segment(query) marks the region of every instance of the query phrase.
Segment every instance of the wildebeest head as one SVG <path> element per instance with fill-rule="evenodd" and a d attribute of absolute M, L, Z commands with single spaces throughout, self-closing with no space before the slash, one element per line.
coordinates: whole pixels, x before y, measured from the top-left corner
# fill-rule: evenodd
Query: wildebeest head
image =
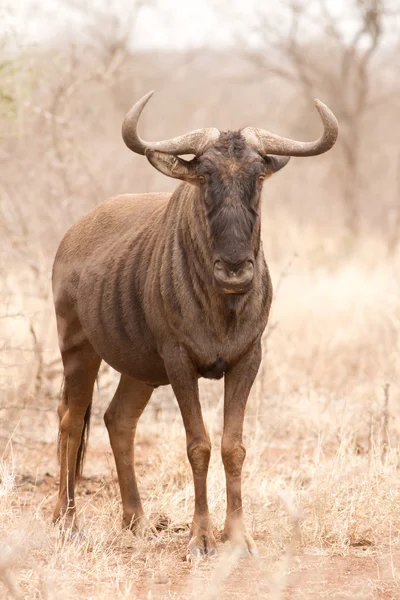
<path fill-rule="evenodd" d="M 151 164 L 166 175 L 182 179 L 196 186 L 207 218 L 213 247 L 213 268 L 215 284 L 221 293 L 244 293 L 250 289 L 253 278 L 255 261 L 259 250 L 260 230 L 260 201 L 262 186 L 265 179 L 288 163 L 289 157 L 268 155 L 262 156 L 250 147 L 240 131 L 236 132 L 221 132 L 217 141 L 200 155 L 189 161 L 155 150 L 146 150 L 146 155 Z"/>
<path fill-rule="evenodd" d="M 260 129 L 248 127 L 236 132 L 221 132 L 214 128 L 198 130 L 170 140 L 159 142 L 145 142 L 137 134 L 137 123 L 143 108 L 151 96 L 151 92 L 135 104 L 125 118 L 122 128 L 122 135 L 127 146 L 136 153 L 145 154 L 151 164 L 165 175 L 183 180 L 197 187 L 207 216 L 213 245 L 213 270 L 216 287 L 222 293 L 240 294 L 249 291 L 253 280 L 255 260 L 259 249 L 260 229 L 259 211 L 261 191 L 264 180 L 287 164 L 291 156 L 311 156 L 325 152 L 333 146 L 338 134 L 338 125 L 335 117 L 325 105 L 316 100 L 316 106 L 324 125 L 324 132 L 320 139 L 314 142 L 300 142 L 280 137 Z M 178 155 L 195 154 L 193 160 L 185 160 Z"/>

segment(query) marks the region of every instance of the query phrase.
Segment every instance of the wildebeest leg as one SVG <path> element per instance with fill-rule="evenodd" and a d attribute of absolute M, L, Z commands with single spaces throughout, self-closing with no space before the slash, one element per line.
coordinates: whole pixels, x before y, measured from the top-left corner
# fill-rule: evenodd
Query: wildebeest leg
<path fill-rule="evenodd" d="M 164 362 L 168 376 L 180 408 L 186 432 L 187 452 L 193 474 L 195 497 L 195 507 L 188 550 L 191 556 L 203 556 L 207 554 L 214 554 L 216 550 L 216 544 L 212 530 L 212 526 L 208 508 L 207 493 L 207 475 L 211 449 L 211 442 L 204 425 L 199 397 L 198 378 L 194 365 L 184 349 L 176 346 L 163 349 Z"/>
<path fill-rule="evenodd" d="M 227 372 L 225 376 L 224 427 L 221 448 L 226 477 L 227 499 L 227 511 L 224 531 L 222 537 L 223 541 L 230 539 L 234 546 L 239 546 L 252 555 L 256 555 L 257 551 L 254 541 L 247 531 L 244 522 L 242 506 L 241 476 L 242 468 L 246 453 L 242 438 L 245 409 L 248 396 L 258 370 L 261 358 L 261 346 L 257 344 L 241 359 L 239 363 Z"/>
<path fill-rule="evenodd" d="M 74 496 L 76 480 L 82 465 L 85 446 L 85 431 L 88 427 L 94 383 L 97 375 L 101 360 L 88 341 L 84 337 L 82 331 L 78 332 L 75 328 L 73 341 L 65 337 L 61 341 L 65 380 L 63 394 L 58 410 L 60 425 L 59 435 L 60 481 L 59 496 L 53 516 L 56 522 L 63 516 L 65 525 L 69 527 L 77 528 L 75 513 L 75 501 Z"/>
<path fill-rule="evenodd" d="M 134 440 L 137 423 L 153 392 L 153 388 L 142 382 L 133 379 L 123 374 L 114 396 L 104 416 L 115 460 L 121 494 L 123 510 L 123 527 L 129 528 L 136 533 L 144 532 L 148 526 L 143 509 L 137 486 L 134 468 Z"/>

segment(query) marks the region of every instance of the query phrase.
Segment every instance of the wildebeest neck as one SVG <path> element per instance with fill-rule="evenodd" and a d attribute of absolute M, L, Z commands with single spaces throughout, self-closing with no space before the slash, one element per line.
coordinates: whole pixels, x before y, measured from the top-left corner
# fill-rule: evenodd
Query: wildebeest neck
<path fill-rule="evenodd" d="M 184 182 L 175 191 L 170 200 L 159 229 L 160 234 L 155 244 L 160 250 L 155 253 L 153 286 L 151 293 L 152 302 L 159 293 L 160 303 L 160 317 L 169 324 L 170 330 L 176 332 L 178 339 L 182 338 L 183 330 L 186 346 L 196 345 L 193 336 L 200 326 L 204 331 L 204 336 L 217 345 L 225 342 L 229 331 L 234 331 L 249 299 L 254 295 L 223 295 L 215 285 L 214 270 L 214 251 L 210 229 L 205 208 L 197 188 Z M 201 362 L 207 377 L 217 377 L 225 371 L 220 365 L 213 366 L 214 360 Z M 256 278 L 259 285 L 261 273 Z M 154 317 L 151 311 L 150 320 Z"/>

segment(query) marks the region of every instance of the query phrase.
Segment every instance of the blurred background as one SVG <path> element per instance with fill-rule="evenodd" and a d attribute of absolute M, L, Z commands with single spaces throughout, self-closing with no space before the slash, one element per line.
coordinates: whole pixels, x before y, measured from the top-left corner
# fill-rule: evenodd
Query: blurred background
<path fill-rule="evenodd" d="M 322 157 L 292 159 L 288 167 L 265 185 L 263 212 L 264 248 L 276 289 L 276 301 L 264 349 L 269 353 L 261 371 L 258 395 L 273 402 L 302 388 L 324 390 L 330 396 L 372 403 L 388 384 L 396 395 L 399 318 L 398 290 L 400 194 L 400 77 L 400 7 L 397 0 L 289 0 L 273 3 L 250 0 L 205 0 L 196 3 L 183 0 L 110 0 L 4 1 L 1 7 L 0 44 L 0 445 L 7 446 L 11 435 L 16 444 L 55 439 L 55 410 L 61 377 L 50 285 L 52 260 L 63 234 L 78 218 L 106 198 L 120 193 L 173 190 L 177 183 L 157 173 L 144 158 L 131 154 L 121 141 L 120 126 L 129 107 L 148 90 L 156 91 L 141 120 L 140 133 L 147 139 L 165 139 L 203 126 L 234 130 L 250 124 L 305 141 L 320 136 L 321 126 L 313 101 L 317 97 L 330 106 L 340 122 L 340 137 L 334 149 Z M 109 400 L 110 394 L 105 373 L 102 388 Z"/>

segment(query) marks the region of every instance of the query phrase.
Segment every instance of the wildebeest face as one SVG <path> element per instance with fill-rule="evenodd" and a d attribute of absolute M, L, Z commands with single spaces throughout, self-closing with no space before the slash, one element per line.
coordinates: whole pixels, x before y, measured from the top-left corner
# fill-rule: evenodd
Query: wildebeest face
<path fill-rule="evenodd" d="M 243 294 L 251 289 L 256 258 L 259 249 L 260 231 L 260 201 L 262 186 L 265 179 L 288 163 L 289 157 L 267 155 L 263 157 L 249 147 L 240 132 L 222 132 L 217 142 L 202 154 L 190 161 L 155 151 L 146 152 L 146 156 L 153 165 L 165 174 L 187 181 L 197 186 L 206 213 L 213 245 L 213 270 L 215 283 L 219 292 L 231 294 Z"/>

